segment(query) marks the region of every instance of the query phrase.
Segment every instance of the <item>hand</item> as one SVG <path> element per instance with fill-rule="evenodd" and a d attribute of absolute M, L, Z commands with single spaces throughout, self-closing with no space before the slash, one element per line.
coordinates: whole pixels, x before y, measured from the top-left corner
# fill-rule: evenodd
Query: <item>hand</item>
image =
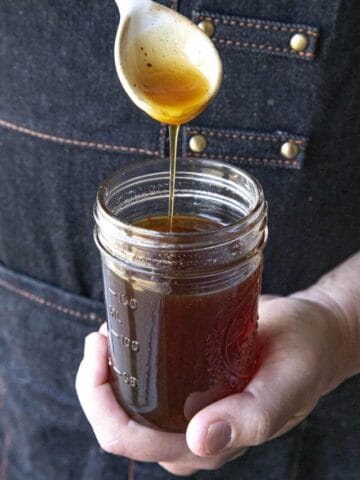
<path fill-rule="evenodd" d="M 159 462 L 165 469 L 177 475 L 189 475 L 199 469 L 217 469 L 226 462 L 239 456 L 247 447 L 261 444 L 286 432 L 302 421 L 313 409 L 321 396 L 339 384 L 343 379 L 341 357 L 346 347 L 338 320 L 329 307 L 303 297 L 299 298 L 289 297 L 263 298 L 260 303 L 259 342 L 261 346 L 261 364 L 257 373 L 242 393 L 232 395 L 210 405 L 197 413 L 189 423 L 186 435 L 160 432 L 140 425 L 128 417 L 118 404 L 108 382 L 107 347 L 104 326 L 100 333 L 92 333 L 86 338 L 84 358 L 79 368 L 76 385 L 80 402 L 102 448 L 111 453 L 142 461 Z"/>

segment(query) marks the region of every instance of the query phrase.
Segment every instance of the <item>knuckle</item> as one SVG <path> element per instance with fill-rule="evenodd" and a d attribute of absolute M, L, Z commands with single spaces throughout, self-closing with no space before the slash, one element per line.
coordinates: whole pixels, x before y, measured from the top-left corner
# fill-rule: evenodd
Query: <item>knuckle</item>
<path fill-rule="evenodd" d="M 202 466 L 202 469 L 210 471 L 219 469 L 220 468 L 226 463 L 226 460 L 225 459 L 215 458 L 213 459 L 208 459 L 205 465 Z"/>
<path fill-rule="evenodd" d="M 271 416 L 267 410 L 260 410 L 255 417 L 252 427 L 253 432 L 252 435 L 252 445 L 259 445 L 265 442 L 270 438 L 271 434 Z"/>
<path fill-rule="evenodd" d="M 111 440 L 107 438 L 98 438 L 99 446 L 100 444 L 101 449 L 107 453 L 115 455 L 120 455 L 120 449 L 117 441 Z"/>
<path fill-rule="evenodd" d="M 107 324 L 105 321 L 100 327 L 98 331 L 98 333 L 102 334 L 104 336 L 108 336 L 108 331 Z"/>
<path fill-rule="evenodd" d="M 164 462 L 160 462 L 159 465 L 168 472 L 173 475 L 182 477 L 183 476 L 189 476 L 197 472 L 199 468 L 195 468 L 188 466 L 179 465 L 172 463 Z"/>
<path fill-rule="evenodd" d="M 177 476 L 187 476 L 191 475 L 195 473 L 199 470 L 209 471 L 213 471 L 218 469 L 226 463 L 226 459 L 217 457 L 215 458 L 201 458 L 194 460 L 190 462 L 183 463 L 175 462 L 160 462 L 159 465 L 170 473 Z"/>
<path fill-rule="evenodd" d="M 98 337 L 98 333 L 97 331 L 93 331 L 85 336 L 85 345 L 90 343 Z"/>
<path fill-rule="evenodd" d="M 81 362 L 79 366 L 78 370 L 76 374 L 75 381 L 75 388 L 76 392 L 79 392 L 81 389 L 82 378 L 83 362 Z"/>

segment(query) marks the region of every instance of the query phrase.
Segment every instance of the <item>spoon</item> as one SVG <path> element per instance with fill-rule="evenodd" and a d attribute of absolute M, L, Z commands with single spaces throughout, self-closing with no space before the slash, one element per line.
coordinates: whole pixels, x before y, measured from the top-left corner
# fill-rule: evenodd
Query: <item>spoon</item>
<path fill-rule="evenodd" d="M 201 113 L 218 92 L 222 79 L 222 64 L 218 53 L 212 41 L 191 21 L 177 12 L 150 0 L 116 0 L 120 13 L 120 21 L 115 42 L 115 63 L 118 76 L 127 94 L 135 104 L 153 118 L 169 125 L 180 125 L 189 121 Z"/>

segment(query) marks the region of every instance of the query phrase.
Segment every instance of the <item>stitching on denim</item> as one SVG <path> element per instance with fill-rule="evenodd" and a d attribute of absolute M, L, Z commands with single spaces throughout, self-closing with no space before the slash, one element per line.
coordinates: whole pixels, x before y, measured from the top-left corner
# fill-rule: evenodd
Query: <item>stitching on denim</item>
<path fill-rule="evenodd" d="M 48 307 L 61 312 L 67 315 L 73 316 L 77 318 L 81 318 L 85 320 L 95 321 L 101 324 L 104 320 L 93 312 L 87 314 L 67 307 L 51 301 L 43 297 L 34 294 L 29 291 L 19 288 L 4 280 L 0 278 L 0 286 L 10 291 L 15 294 L 23 297 L 29 300 L 45 307 Z"/>
<path fill-rule="evenodd" d="M 259 166 L 263 165 L 267 166 L 284 167 L 300 169 L 299 163 L 294 160 L 269 159 L 265 158 L 246 157 L 242 156 L 236 156 L 216 154 L 212 154 L 206 153 L 206 155 L 195 153 L 186 153 L 186 157 L 208 158 L 229 161 L 244 161 L 252 165 Z"/>
<path fill-rule="evenodd" d="M 66 138 L 32 130 L 1 119 L 0 120 L 0 126 L 31 136 L 44 140 L 51 141 L 57 143 L 75 146 L 80 147 L 90 148 L 102 150 L 113 151 L 119 151 L 131 153 L 140 153 L 148 155 L 154 155 L 158 157 L 159 153 L 156 149 L 155 151 L 141 148 L 124 146 L 120 145 L 106 144 L 90 141 L 84 141 Z"/>
<path fill-rule="evenodd" d="M 298 57 L 306 59 L 312 59 L 316 56 L 311 52 L 296 52 L 291 50 L 287 48 L 274 47 L 269 45 L 259 44 L 247 42 L 243 42 L 216 37 L 213 37 L 212 40 L 220 44 L 233 45 L 242 48 L 257 49 L 272 52 L 270 53 L 284 54 L 295 57 Z"/>
<path fill-rule="evenodd" d="M 198 15 L 200 20 L 213 20 L 215 24 L 223 23 L 224 25 L 239 26 L 242 28 L 248 28 L 263 29 L 267 31 L 278 31 L 292 33 L 305 33 L 316 38 L 319 36 L 319 32 L 315 30 L 309 28 L 295 27 L 290 27 L 282 25 L 272 25 L 268 23 L 257 20 L 245 20 L 226 19 L 219 15 L 215 14 L 212 15 L 208 14 L 206 15 Z"/>
<path fill-rule="evenodd" d="M 227 132 L 212 131 L 200 129 L 192 129 L 187 132 L 188 134 L 193 135 L 200 133 L 204 134 L 211 137 L 218 136 L 216 137 L 224 138 L 222 137 L 228 138 L 244 140 L 251 141 L 263 141 L 272 142 L 276 143 L 285 140 L 290 141 L 299 145 L 304 145 L 305 141 L 300 139 L 296 139 L 290 136 L 286 136 L 282 135 L 278 137 L 265 136 L 246 134 L 234 134 Z"/>
<path fill-rule="evenodd" d="M 4 441 L 3 448 L 1 452 L 0 469 L 0 479 L 2 480 L 6 480 L 7 478 L 7 470 L 9 454 L 12 441 L 12 439 L 11 434 L 7 432 L 5 435 Z"/>

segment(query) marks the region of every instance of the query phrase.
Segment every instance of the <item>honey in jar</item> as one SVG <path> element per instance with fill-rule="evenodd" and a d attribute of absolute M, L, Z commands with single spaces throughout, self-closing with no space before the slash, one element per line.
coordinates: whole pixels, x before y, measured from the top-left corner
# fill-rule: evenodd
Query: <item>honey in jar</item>
<path fill-rule="evenodd" d="M 105 181 L 99 192 L 96 210 L 96 239 L 102 254 L 108 325 L 111 380 L 115 394 L 125 410 L 141 423 L 174 432 L 184 432 L 191 417 L 203 407 L 229 394 L 243 390 L 256 368 L 257 302 L 261 284 L 262 251 L 266 238 L 266 206 L 260 186 L 252 177 L 235 167 L 205 160 L 192 161 L 187 159 L 179 162 L 177 207 L 184 213 L 173 216 L 171 233 L 167 211 L 167 186 L 168 176 L 166 160 L 149 162 L 115 174 Z"/>

